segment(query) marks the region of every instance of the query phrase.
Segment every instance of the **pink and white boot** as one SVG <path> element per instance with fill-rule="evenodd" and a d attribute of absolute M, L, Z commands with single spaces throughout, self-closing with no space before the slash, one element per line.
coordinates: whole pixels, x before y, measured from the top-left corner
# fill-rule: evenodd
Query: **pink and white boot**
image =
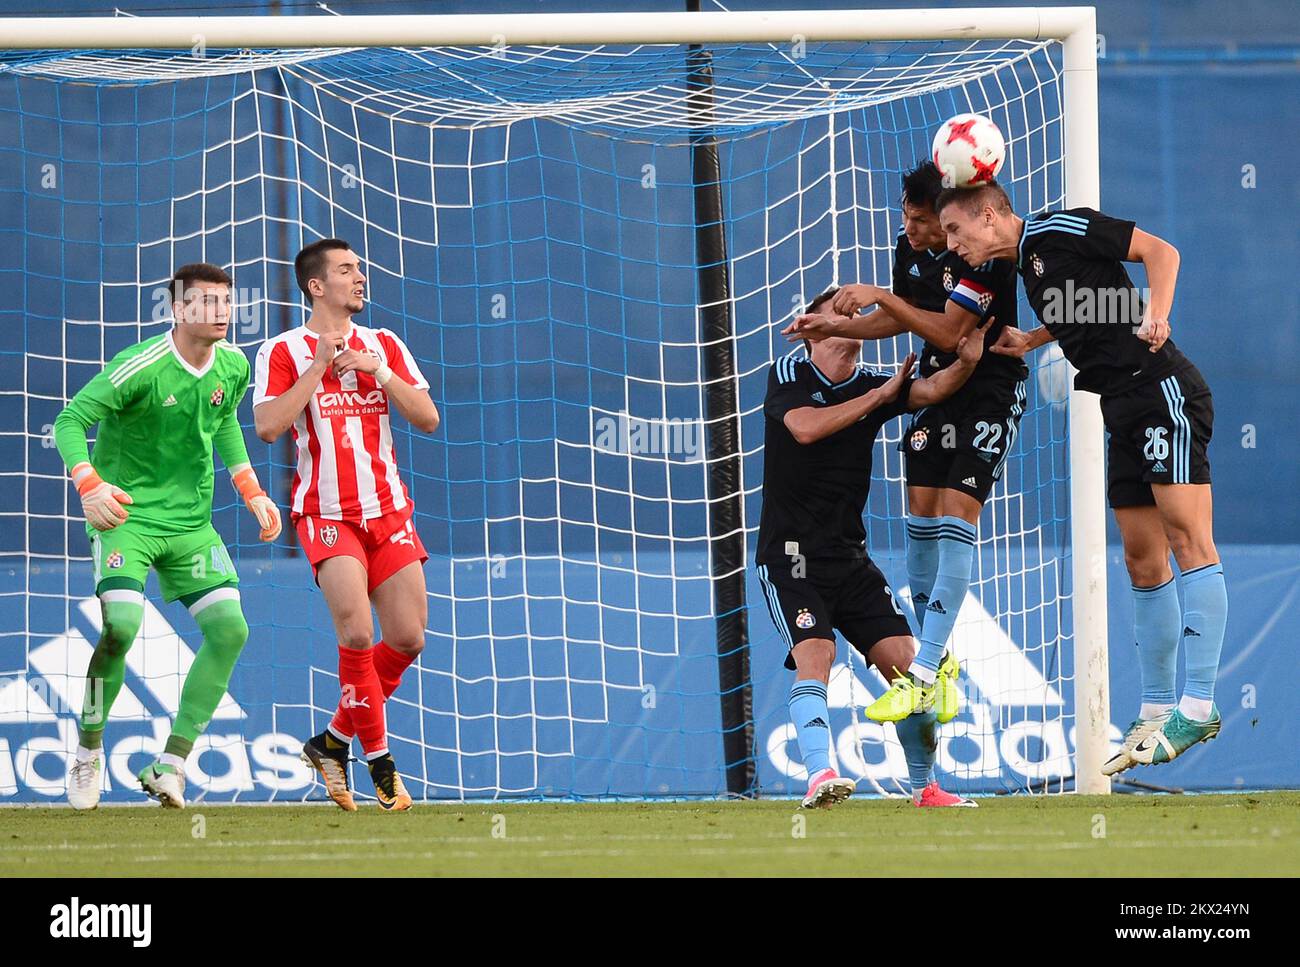
<path fill-rule="evenodd" d="M 913 795 L 913 804 L 918 807 L 960 807 L 977 808 L 978 804 L 975 801 L 944 791 L 936 780 L 932 780 L 922 791 L 919 797 Z"/>
<path fill-rule="evenodd" d="M 856 789 L 856 781 L 841 777 L 832 769 L 828 768 L 811 777 L 807 794 L 802 801 L 801 806 L 806 809 L 821 808 L 828 808 L 849 798 Z"/>

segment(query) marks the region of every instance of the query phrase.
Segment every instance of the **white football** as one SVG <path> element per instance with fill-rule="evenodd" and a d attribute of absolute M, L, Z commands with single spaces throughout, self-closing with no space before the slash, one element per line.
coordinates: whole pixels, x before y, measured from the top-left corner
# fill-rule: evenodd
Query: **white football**
<path fill-rule="evenodd" d="M 968 113 L 955 116 L 942 124 L 936 134 L 932 144 L 932 159 L 944 176 L 945 184 L 961 188 L 970 188 L 993 181 L 1005 162 L 1005 142 L 999 129 L 988 117 Z"/>

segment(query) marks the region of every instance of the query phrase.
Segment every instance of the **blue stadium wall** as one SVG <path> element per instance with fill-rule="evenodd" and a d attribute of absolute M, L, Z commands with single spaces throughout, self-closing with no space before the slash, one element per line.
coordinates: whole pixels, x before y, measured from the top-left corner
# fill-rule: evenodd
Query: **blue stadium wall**
<path fill-rule="evenodd" d="M 1182 252 L 1182 273 L 1174 316 L 1175 338 L 1204 372 L 1216 395 L 1216 434 L 1211 453 L 1215 473 L 1216 531 L 1227 573 L 1231 608 L 1219 695 L 1226 726 L 1221 738 L 1199 754 L 1160 771 L 1159 782 L 1193 788 L 1300 787 L 1300 691 L 1296 684 L 1296 649 L 1290 625 L 1300 593 L 1300 453 L 1293 427 L 1300 409 L 1300 315 L 1293 267 L 1300 263 L 1300 235 L 1294 227 L 1300 192 L 1293 168 L 1300 149 L 1294 106 L 1300 102 L 1300 28 L 1293 3 L 1242 2 L 1225 9 L 1216 2 L 1136 4 L 1121 1 L 1097 3 L 1105 48 L 1100 70 L 1103 207 L 1173 241 Z M 273 688 L 279 702 L 309 704 L 314 683 L 290 672 L 306 663 L 328 666 L 328 637 L 318 633 L 269 655 L 265 643 L 250 642 L 247 667 L 273 671 L 270 677 L 237 672 L 231 690 L 246 718 L 226 729 L 246 739 L 234 755 L 207 760 L 214 796 L 301 798 L 307 778 L 293 763 L 291 737 L 304 734 L 306 715 L 272 714 L 265 700 Z M 61 772 L 67 716 L 37 726 L 0 721 L 0 801 L 42 801 Z M 288 561 L 244 575 L 251 624 L 265 624 L 293 614 L 303 630 L 329 627 L 318 595 L 311 593 L 299 562 Z M 609 757 L 629 763 L 610 791 L 677 789 L 679 777 L 646 764 L 682 759 L 680 736 L 645 734 L 635 727 L 635 701 L 624 726 L 607 737 Z M 1138 699 L 1126 577 L 1112 524 L 1109 570 L 1113 721 L 1121 726 Z M 28 585 L 16 565 L 0 566 L 0 630 L 30 627 L 32 643 L 67 630 L 65 605 L 13 595 Z M 23 240 L 8 192 L 0 196 L 0 325 L 12 333 L 27 325 L 13 298 Z M 429 795 L 446 795 L 501 779 L 521 789 L 530 781 L 493 757 L 476 777 L 476 763 L 431 765 Z M 340 3 L 330 7 L 344 13 L 531 11 L 572 9 L 569 3 Z M 534 788 L 541 793 L 584 787 L 606 760 L 544 760 Z M 20 552 L 27 537 L 14 524 L 23 512 L 23 491 L 8 477 L 0 492 L 0 551 Z M 25 410 L 5 395 L 0 470 L 21 467 Z M 759 707 L 782 703 L 783 677 L 764 667 L 780 657 L 769 648 L 755 653 Z M 678 721 L 689 734 L 717 729 L 715 697 L 678 709 Z M 170 710 L 145 690 L 139 726 L 123 726 L 122 736 L 153 737 Z M 66 3 L 38 8 L 20 1 L 0 3 L 0 14 L 104 13 L 99 3 Z M 784 779 L 768 751 L 770 722 L 756 736 L 763 786 L 778 792 Z M 689 665 L 698 680 L 676 683 L 684 696 L 717 687 L 707 660 Z M 43 566 L 51 587 L 89 585 L 87 576 L 53 562 Z M 0 390 L 12 394 L 23 371 L 11 352 L 0 352 Z M 22 671 L 21 642 L 5 634 L 0 675 Z M 678 9 L 675 3 L 583 3 L 584 9 Z M 229 505 L 218 514 L 218 527 L 228 535 L 242 525 Z M 169 612 L 169 617 L 194 646 L 189 618 Z M 748 9 L 797 7 L 796 0 L 746 3 Z M 156 15 L 159 5 L 147 2 L 115 6 Z M 0 168 L 0 190 L 22 174 Z M 193 5 L 186 12 L 229 13 L 227 8 Z M 834 734 L 848 727 L 847 712 L 837 710 Z M 281 5 L 263 4 L 239 12 L 272 12 Z M 707 769 L 711 749 L 690 770 Z M 257 595 L 258 584 L 275 588 L 275 595 Z M 303 588 L 290 600 L 284 588 Z M 311 12 L 288 4 L 284 12 Z"/>

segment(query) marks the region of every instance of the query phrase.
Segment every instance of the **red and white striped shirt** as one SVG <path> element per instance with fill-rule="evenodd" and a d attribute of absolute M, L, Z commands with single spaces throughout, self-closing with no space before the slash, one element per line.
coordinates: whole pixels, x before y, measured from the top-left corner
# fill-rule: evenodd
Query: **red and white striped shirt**
<path fill-rule="evenodd" d="M 371 375 L 354 371 L 338 376 L 331 369 L 325 374 L 306 408 L 294 419 L 293 436 L 298 451 L 291 514 L 360 522 L 409 508 L 410 497 L 399 475 L 390 422 L 388 396 Z M 256 354 L 254 406 L 278 397 L 292 387 L 312 364 L 319 336 L 304 325 L 266 341 Z M 371 329 L 354 323 L 345 341 L 348 348 L 377 356 L 399 378 L 418 389 L 427 389 L 429 385 L 406 346 L 396 334 L 386 329 Z"/>

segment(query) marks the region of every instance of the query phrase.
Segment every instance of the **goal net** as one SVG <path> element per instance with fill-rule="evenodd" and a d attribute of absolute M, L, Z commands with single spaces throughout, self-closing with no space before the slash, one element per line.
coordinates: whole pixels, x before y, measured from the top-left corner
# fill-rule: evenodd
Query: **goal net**
<path fill-rule="evenodd" d="M 737 774 L 760 796 L 801 792 L 806 779 L 785 707 L 790 677 L 752 565 L 763 469 L 763 403 L 768 365 L 791 349 L 778 333 L 799 305 L 831 283 L 889 284 L 902 173 L 926 156 L 935 126 L 960 111 L 991 116 L 1009 143 L 1002 181 L 1020 213 L 1063 203 L 1062 45 L 1042 40 L 820 42 L 797 37 L 787 43 L 505 46 L 336 49 L 0 51 L 0 273 L 9 282 L 0 309 L 12 338 L 4 353 L 0 537 L 8 566 L 0 596 L 0 801 L 36 801 L 61 796 L 85 669 L 100 627 L 80 509 L 49 435 L 59 408 L 120 349 L 169 327 L 164 285 L 176 265 L 204 259 L 229 269 L 235 281 L 235 343 L 251 357 L 261 341 L 306 321 L 291 265 L 299 247 L 321 237 L 346 238 L 364 259 L 369 304 L 357 321 L 401 334 L 429 378 L 443 424 L 428 437 L 395 420 L 396 450 L 430 557 L 427 647 L 387 706 L 394 756 L 416 798 L 718 796 L 733 792 Z M 1019 436 L 980 522 L 976 571 L 953 638 L 969 684 L 962 715 L 940 731 L 939 778 L 959 792 L 1072 789 L 1074 728 L 1066 363 L 1042 354 L 1031 373 Z M 237 561 L 251 635 L 226 697 L 191 760 L 190 787 L 207 800 L 300 800 L 324 795 L 295 756 L 302 740 L 326 724 L 339 695 L 332 623 L 289 528 L 269 552 L 219 474 L 215 521 Z M 138 796 L 132 775 L 162 748 L 199 635 L 179 605 L 164 606 L 151 580 L 146 619 L 106 733 L 108 800 Z M 860 713 L 883 684 L 842 641 L 830 685 L 832 745 L 840 770 L 879 794 L 904 790 L 907 770 L 892 726 L 868 724 Z M 717 153 L 731 336 L 703 339 L 700 319 L 720 301 L 702 296 L 693 151 L 711 138 Z M 897 420 L 878 444 L 867 519 L 869 550 L 897 590 L 905 589 L 905 506 Z M 708 359 L 730 357 L 739 445 L 721 454 Z M 257 442 L 245 400 L 246 437 L 261 479 L 283 507 L 292 470 L 288 446 Z M 718 581 L 743 573 L 745 637 L 720 646 Z M 742 514 L 734 534 L 714 534 L 719 462 L 732 466 Z M 905 336 L 863 347 L 867 363 L 892 368 L 912 344 Z M 720 687 L 720 663 L 747 657 L 748 681 Z M 743 560 L 721 568 L 717 548 L 743 536 Z M 739 739 L 753 760 L 727 762 Z"/>

